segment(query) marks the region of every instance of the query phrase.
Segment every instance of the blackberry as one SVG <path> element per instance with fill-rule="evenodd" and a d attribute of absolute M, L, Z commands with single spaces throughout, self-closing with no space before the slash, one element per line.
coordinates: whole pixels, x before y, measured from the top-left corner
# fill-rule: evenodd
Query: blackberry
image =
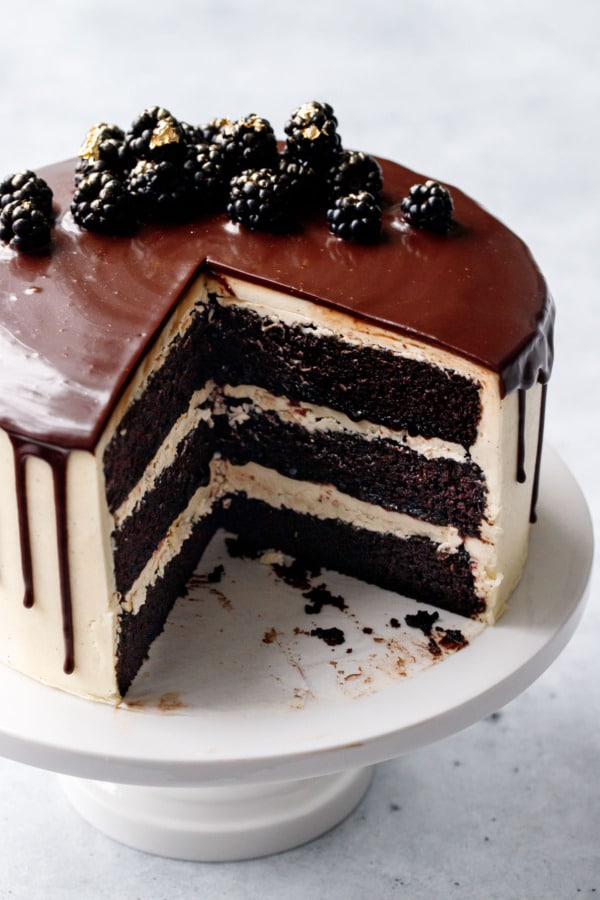
<path fill-rule="evenodd" d="M 185 132 L 181 124 L 168 110 L 158 107 L 151 107 L 143 111 L 133 122 L 131 127 L 126 136 L 127 145 L 134 157 L 139 160 L 162 161 L 177 161 L 183 156 L 185 144 Z"/>
<path fill-rule="evenodd" d="M 74 219 L 84 229 L 105 234 L 120 235 L 132 234 L 137 224 L 135 203 L 124 183 L 109 172 L 93 172 L 81 177 L 73 196 L 70 209 Z"/>
<path fill-rule="evenodd" d="M 249 229 L 276 232 L 287 231 L 291 225 L 290 209 L 291 205 L 290 185 L 286 176 L 269 168 L 263 168 L 256 170 L 247 170 L 231 179 L 229 201 L 227 207 L 227 214 L 232 221 L 240 223 Z"/>
<path fill-rule="evenodd" d="M 51 219 L 32 201 L 27 199 L 10 201 L 3 207 L 0 216 L 0 239 L 12 245 L 15 249 L 25 252 L 37 252 L 47 250 L 51 240 Z"/>
<path fill-rule="evenodd" d="M 225 198 L 228 181 L 226 174 L 221 152 L 215 144 L 197 144 L 188 146 L 183 167 L 183 172 L 190 189 L 190 201 L 194 208 L 200 211 L 207 206 L 213 206 L 221 200 Z"/>
<path fill-rule="evenodd" d="M 199 128 L 191 124 L 184 121 L 180 121 L 181 128 L 183 133 L 184 145 L 190 145 L 198 143 L 203 143 L 204 141 L 203 135 Z"/>
<path fill-rule="evenodd" d="M 451 195 L 447 188 L 432 180 L 428 180 L 423 184 L 416 184 L 410 188 L 408 196 L 401 201 L 401 208 L 405 219 L 411 226 L 436 232 L 443 232 L 448 230 L 452 218 L 454 206 Z"/>
<path fill-rule="evenodd" d="M 25 170 L 19 173 L 9 175 L 0 182 L 0 210 L 10 203 L 29 201 L 38 209 L 45 214 L 47 218 L 52 219 L 53 215 L 52 206 L 53 193 L 46 181 L 38 177 L 32 170 Z"/>
<path fill-rule="evenodd" d="M 346 150 L 340 153 L 328 174 L 328 186 L 331 197 L 366 191 L 379 199 L 383 186 L 383 181 L 381 168 L 378 162 L 372 157 L 360 151 Z"/>
<path fill-rule="evenodd" d="M 80 175 L 90 174 L 94 171 L 111 171 L 116 174 L 123 174 L 132 163 L 131 153 L 126 143 L 124 131 L 118 126 L 99 122 L 90 128 L 80 150 L 76 173 L 76 182 Z"/>
<path fill-rule="evenodd" d="M 381 210 L 374 195 L 364 191 L 339 197 L 335 199 L 334 204 L 327 212 L 327 219 L 331 233 L 346 240 L 352 240 L 362 243 L 371 243 L 377 240 L 381 231 Z"/>
<path fill-rule="evenodd" d="M 209 144 L 214 142 L 218 134 L 233 127 L 233 123 L 228 117 L 218 117 L 213 119 L 207 124 L 198 126 L 197 130 L 199 143 L 205 143 Z"/>
<path fill-rule="evenodd" d="M 115 172 L 110 164 L 101 159 L 93 161 L 85 159 L 78 159 L 76 166 L 74 177 L 74 184 L 77 189 L 82 179 L 93 174 L 102 174 L 106 173 L 111 174 L 115 177 L 122 179 L 125 173 L 119 170 Z"/>
<path fill-rule="evenodd" d="M 230 174 L 238 174 L 243 171 L 251 169 L 273 168 L 277 166 L 278 151 L 276 138 L 272 127 L 268 121 L 252 113 L 246 117 L 240 119 L 229 126 L 224 125 L 214 137 L 214 142 L 222 151 L 225 164 Z"/>
<path fill-rule="evenodd" d="M 341 139 L 337 132 L 337 121 L 332 108 L 329 104 L 312 101 L 301 106 L 293 112 L 284 129 L 287 136 L 287 148 L 291 156 L 305 160 L 319 174 L 325 175 L 341 147 Z"/>
<path fill-rule="evenodd" d="M 36 174 L 31 170 L 24 170 L 20 172 L 11 174 L 2 179 L 0 183 L 0 208 L 14 201 L 16 192 L 22 189 L 22 187 L 30 181 L 36 178 Z"/>
<path fill-rule="evenodd" d="M 151 220 L 181 220 L 190 214 L 190 192 L 184 176 L 183 167 L 168 161 L 156 161 L 140 160 L 129 175 L 127 185 L 135 199 L 142 217 Z"/>
<path fill-rule="evenodd" d="M 314 170 L 306 161 L 292 156 L 285 149 L 279 158 L 278 172 L 286 176 L 289 183 L 291 192 L 293 193 L 295 202 L 307 205 L 317 198 L 318 192 L 320 186 Z"/>

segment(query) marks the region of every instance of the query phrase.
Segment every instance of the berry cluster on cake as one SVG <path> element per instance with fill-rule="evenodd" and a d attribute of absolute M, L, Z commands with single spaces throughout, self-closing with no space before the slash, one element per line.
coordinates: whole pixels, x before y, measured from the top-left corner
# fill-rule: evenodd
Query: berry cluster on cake
<path fill-rule="evenodd" d="M 222 527 L 258 550 L 274 549 L 491 624 L 500 615 L 522 572 L 536 502 L 546 385 L 551 370 L 553 305 L 543 279 L 523 242 L 467 196 L 391 162 L 343 147 L 331 106 L 313 101 L 294 110 L 279 143 L 269 122 L 255 115 L 192 127 L 158 106 L 142 111 L 128 131 L 101 122 L 87 134 L 77 161 L 10 176 L 0 184 L 0 320 L 2 327 L 0 422 L 0 465 L 7 498 L 0 513 L 1 604 L 4 611 L 0 658 L 23 672 L 66 690 L 114 702 L 124 695 L 216 530 Z"/>

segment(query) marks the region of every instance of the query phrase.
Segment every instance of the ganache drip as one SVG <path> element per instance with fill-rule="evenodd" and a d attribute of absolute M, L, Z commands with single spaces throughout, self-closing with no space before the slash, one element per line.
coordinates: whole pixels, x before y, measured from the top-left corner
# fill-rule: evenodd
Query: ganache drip
<path fill-rule="evenodd" d="M 525 389 L 518 389 L 518 430 L 517 453 L 517 464 L 516 479 L 518 483 L 523 483 L 526 481 L 525 460 L 525 431 L 526 409 L 526 396 Z"/>
<path fill-rule="evenodd" d="M 530 508 L 530 522 L 534 523 L 537 519 L 537 503 L 539 492 L 539 487 L 545 418 L 547 391 L 547 380 L 541 383 L 541 393 L 539 419 L 533 481 Z M 524 483 L 527 479 L 527 473 L 525 467 L 526 442 L 525 437 L 526 411 L 526 392 L 523 388 L 518 390 L 518 424 L 516 478 L 517 482 Z"/>
<path fill-rule="evenodd" d="M 75 668 L 73 622 L 68 556 L 67 505 L 67 488 L 66 477 L 69 451 L 52 446 L 34 442 L 11 434 L 10 438 L 14 454 L 19 533 L 24 589 L 23 603 L 26 608 L 33 608 L 35 601 L 35 589 L 33 573 L 32 548 L 29 521 L 26 463 L 31 458 L 41 459 L 49 465 L 52 471 L 57 543 L 57 554 L 64 642 L 64 662 L 63 667 L 66 674 L 71 674 Z"/>
<path fill-rule="evenodd" d="M 539 488 L 541 464 L 544 431 L 547 394 L 547 382 L 542 384 L 542 392 L 540 408 L 540 415 L 538 433 L 538 438 L 535 468 L 534 481 L 532 491 L 530 513 L 530 522 L 533 523 L 537 521 L 537 504 L 539 493 Z"/>

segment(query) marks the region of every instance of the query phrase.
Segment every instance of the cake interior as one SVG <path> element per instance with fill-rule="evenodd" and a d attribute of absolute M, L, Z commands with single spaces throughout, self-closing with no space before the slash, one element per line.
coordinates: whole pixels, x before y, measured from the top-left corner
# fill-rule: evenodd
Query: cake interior
<path fill-rule="evenodd" d="M 224 527 L 257 551 L 271 548 L 467 616 L 493 621 L 500 613 L 522 567 L 524 506 L 530 502 L 531 478 L 525 490 L 515 479 L 518 406 L 516 397 L 501 398 L 497 379 L 477 365 L 315 304 L 224 276 L 204 274 L 194 283 L 120 401 L 98 449 L 106 502 L 105 529 L 118 621 L 115 652 L 118 693 L 124 695 L 217 528 Z M 540 392 L 532 390 L 525 430 L 528 468 L 534 464 Z"/>

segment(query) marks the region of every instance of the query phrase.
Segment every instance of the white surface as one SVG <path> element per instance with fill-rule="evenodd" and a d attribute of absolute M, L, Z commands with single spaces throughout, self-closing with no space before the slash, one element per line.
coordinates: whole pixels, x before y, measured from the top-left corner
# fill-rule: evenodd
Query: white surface
<path fill-rule="evenodd" d="M 526 239 L 553 289 L 558 305 L 557 361 L 549 394 L 547 434 L 585 491 L 597 532 L 600 525 L 600 478 L 598 474 L 600 363 L 598 355 L 600 259 L 600 185 L 598 178 L 600 63 L 597 52 L 600 15 L 598 0 L 510 0 L 488 3 L 392 0 L 289 4 L 173 0 L 169 5 L 61 0 L 47 4 L 36 1 L 3 8 L 4 46 L 0 60 L 1 170 L 8 172 L 72 155 L 90 123 L 101 118 L 125 124 L 143 107 L 158 102 L 195 121 L 223 112 L 236 116 L 253 110 L 271 118 L 278 131 L 291 108 L 306 98 L 321 97 L 334 103 L 345 144 L 388 156 L 465 188 Z M 600 792 L 597 767 L 600 744 L 600 613 L 597 566 L 583 623 L 565 651 L 534 685 L 497 714 L 443 741 L 379 766 L 371 789 L 356 813 L 328 835 L 302 848 L 265 860 L 215 866 L 166 860 L 131 851 L 83 825 L 47 772 L 0 760 L 0 896 L 9 900 L 75 900 L 233 898 L 241 900 L 386 897 L 510 900 L 593 897 L 599 893 Z"/>

